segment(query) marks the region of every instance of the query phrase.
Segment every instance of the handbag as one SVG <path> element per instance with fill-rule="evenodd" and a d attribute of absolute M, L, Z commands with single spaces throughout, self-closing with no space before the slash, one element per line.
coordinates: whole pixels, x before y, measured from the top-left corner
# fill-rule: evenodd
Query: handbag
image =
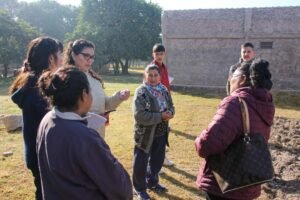
<path fill-rule="evenodd" d="M 272 180 L 274 175 L 274 170 L 272 164 L 272 160 L 268 145 L 262 134 L 258 133 L 250 133 L 250 128 L 249 115 L 247 105 L 243 99 L 239 97 L 239 100 L 241 109 L 243 125 L 243 133 L 242 137 L 235 141 L 226 149 L 224 153 L 216 155 L 209 156 L 207 161 L 208 165 L 212 170 L 212 172 L 222 192 L 225 193 L 247 187 L 261 184 Z"/>

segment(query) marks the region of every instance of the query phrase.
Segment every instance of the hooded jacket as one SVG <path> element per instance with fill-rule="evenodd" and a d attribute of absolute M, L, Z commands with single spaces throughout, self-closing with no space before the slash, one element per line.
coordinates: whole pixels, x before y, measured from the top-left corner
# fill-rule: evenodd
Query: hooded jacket
<path fill-rule="evenodd" d="M 39 124 L 44 116 L 48 111 L 48 103 L 43 99 L 39 93 L 38 89 L 36 86 L 37 78 L 33 77 L 30 77 L 25 85 L 14 92 L 11 97 L 12 101 L 17 104 L 20 109 L 22 109 L 23 121 L 23 134 L 25 150 L 25 158 L 27 166 L 30 169 L 37 167 L 36 143 L 36 138 Z"/>
<path fill-rule="evenodd" d="M 230 192 L 223 195 L 213 175 L 211 170 L 206 163 L 206 159 L 208 156 L 222 153 L 226 150 L 229 145 L 242 136 L 243 129 L 240 105 L 238 97 L 243 98 L 246 102 L 248 107 L 250 123 L 250 131 L 263 134 L 264 138 L 268 141 L 275 111 L 271 93 L 265 89 L 252 89 L 248 87 L 244 87 L 236 90 L 229 96 L 228 96 L 221 102 L 217 111 L 207 129 L 202 131 L 202 133 L 196 138 L 195 143 L 196 150 L 199 156 L 203 158 L 197 179 L 197 186 L 202 189 L 214 195 L 232 199 L 242 199 L 247 200 L 256 198 L 260 195 L 261 191 L 260 185 L 256 186 L 253 186 Z"/>

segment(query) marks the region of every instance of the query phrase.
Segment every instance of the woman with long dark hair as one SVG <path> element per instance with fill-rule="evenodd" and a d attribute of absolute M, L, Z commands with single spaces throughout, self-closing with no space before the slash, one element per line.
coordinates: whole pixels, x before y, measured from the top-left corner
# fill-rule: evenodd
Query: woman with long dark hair
<path fill-rule="evenodd" d="M 25 159 L 27 167 L 30 169 L 33 175 L 36 188 L 36 199 L 42 200 L 42 195 L 39 171 L 36 152 L 36 140 L 37 130 L 40 122 L 48 110 L 48 104 L 40 95 L 36 85 L 38 79 L 43 72 L 48 70 L 55 71 L 58 67 L 62 65 L 62 57 L 63 45 L 57 40 L 50 37 L 40 37 L 32 40 L 29 44 L 25 61 L 18 76 L 12 84 L 10 88 L 11 99 L 22 109 L 23 121 L 23 133 L 25 153 Z"/>

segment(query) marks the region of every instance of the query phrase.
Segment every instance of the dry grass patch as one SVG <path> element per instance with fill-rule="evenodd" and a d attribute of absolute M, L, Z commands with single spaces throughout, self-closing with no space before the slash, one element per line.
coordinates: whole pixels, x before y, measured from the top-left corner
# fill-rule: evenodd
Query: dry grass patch
<path fill-rule="evenodd" d="M 174 167 L 163 168 L 164 172 L 160 177 L 161 183 L 167 186 L 169 191 L 161 197 L 151 191 L 150 194 L 154 199 L 170 199 L 174 200 L 181 199 L 203 199 L 202 193 L 196 188 L 195 184 L 196 178 L 201 160 L 197 155 L 194 148 L 194 140 L 199 133 L 207 126 L 215 112 L 221 98 L 206 97 L 203 95 L 192 95 L 172 92 L 172 96 L 174 101 L 176 112 L 175 118 L 171 120 L 170 146 L 168 157 L 175 163 Z M 107 129 L 105 138 L 113 153 L 124 166 L 131 175 L 132 173 L 133 145 L 133 118 L 131 106 L 134 92 L 136 87 L 140 84 L 142 79 L 140 75 L 135 76 L 108 76 L 104 77 L 105 81 L 106 93 L 111 94 L 119 89 L 129 88 L 131 92 L 131 96 L 129 101 L 123 103 L 116 112 L 111 113 L 110 118 L 110 125 Z M 19 132 L 12 134 L 8 134 L 4 129 L 3 125 L 0 124 L 0 153 L 10 150 L 14 152 L 13 156 L 5 158 L 1 155 L 0 162 L 0 195 L 1 199 L 34 199 L 34 189 L 32 177 L 24 165 L 23 144 L 22 136 Z M 11 102 L 6 94 L 6 89 L 1 84 L 0 91 L 0 114 L 20 113 L 20 110 Z M 292 107 L 285 107 L 284 101 L 276 111 L 276 115 L 292 118 L 300 119 L 300 111 Z"/>

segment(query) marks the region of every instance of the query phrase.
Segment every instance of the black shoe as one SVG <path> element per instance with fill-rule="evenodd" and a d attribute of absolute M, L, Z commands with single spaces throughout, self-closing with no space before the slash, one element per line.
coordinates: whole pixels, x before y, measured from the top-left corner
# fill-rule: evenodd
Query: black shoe
<path fill-rule="evenodd" d="M 134 189 L 134 193 L 138 198 L 140 200 L 150 200 L 150 197 L 146 191 L 143 191 L 139 192 L 135 190 Z"/>
<path fill-rule="evenodd" d="M 148 187 L 149 189 L 155 192 L 159 193 L 163 193 L 167 191 L 167 188 L 159 184 L 156 185 L 151 187 Z"/>

